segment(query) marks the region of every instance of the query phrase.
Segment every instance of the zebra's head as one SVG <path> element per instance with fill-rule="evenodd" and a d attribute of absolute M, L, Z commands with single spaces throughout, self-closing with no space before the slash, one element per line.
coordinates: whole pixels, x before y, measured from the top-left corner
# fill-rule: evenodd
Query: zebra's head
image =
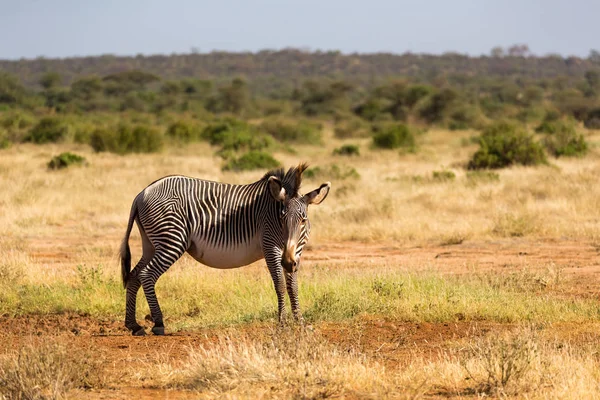
<path fill-rule="evenodd" d="M 281 261 L 282 265 L 287 272 L 291 273 L 296 271 L 299 263 L 301 254 L 304 247 L 308 241 L 310 233 L 310 222 L 308 218 L 307 209 L 310 204 L 320 204 L 327 196 L 331 186 L 330 182 L 322 183 L 320 187 L 304 195 L 299 195 L 298 190 L 301 179 L 301 173 L 306 168 L 305 164 L 300 167 L 295 169 L 291 169 L 296 175 L 295 184 L 291 187 L 285 184 L 285 176 L 283 182 L 278 176 L 270 176 L 268 179 L 268 185 L 272 197 L 282 205 L 279 217 L 283 235 L 282 242 L 284 247 Z"/>

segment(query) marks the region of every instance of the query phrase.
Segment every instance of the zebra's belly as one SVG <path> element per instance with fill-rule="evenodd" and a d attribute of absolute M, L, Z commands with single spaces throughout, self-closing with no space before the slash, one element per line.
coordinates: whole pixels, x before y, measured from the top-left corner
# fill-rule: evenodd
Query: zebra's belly
<path fill-rule="evenodd" d="M 225 248 L 214 247 L 204 242 L 193 242 L 187 252 L 196 260 L 203 264 L 213 268 L 224 269 L 236 268 L 248 265 L 264 257 L 260 244 L 253 243 L 235 246 L 229 246 Z"/>

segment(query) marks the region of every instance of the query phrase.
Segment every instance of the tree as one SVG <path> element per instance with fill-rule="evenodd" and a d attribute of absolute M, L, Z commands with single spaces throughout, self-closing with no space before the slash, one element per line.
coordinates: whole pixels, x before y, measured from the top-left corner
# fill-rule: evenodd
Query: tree
<path fill-rule="evenodd" d="M 508 55 L 512 57 L 525 57 L 530 54 L 530 50 L 527 44 L 516 44 L 508 48 Z"/>
<path fill-rule="evenodd" d="M 62 77 L 59 73 L 55 72 L 48 72 L 41 76 L 39 83 L 45 90 L 48 90 L 62 85 Z"/>
<path fill-rule="evenodd" d="M 8 104 L 17 103 L 21 101 L 25 95 L 25 88 L 21 84 L 16 77 L 12 75 L 5 72 L 0 71 L 0 103 L 6 103 Z"/>
<path fill-rule="evenodd" d="M 495 58 L 499 58 L 504 57 L 505 53 L 503 48 L 499 46 L 497 46 L 492 48 L 490 53 L 491 57 Z"/>

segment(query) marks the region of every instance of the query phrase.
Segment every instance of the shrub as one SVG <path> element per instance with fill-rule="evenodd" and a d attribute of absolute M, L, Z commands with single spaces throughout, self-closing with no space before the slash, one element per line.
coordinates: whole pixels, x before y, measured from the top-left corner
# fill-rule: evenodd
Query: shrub
<path fill-rule="evenodd" d="M 169 126 L 166 131 L 166 136 L 178 141 L 185 143 L 188 143 L 196 140 L 199 138 L 200 134 L 198 127 L 186 121 L 181 120 L 174 123 Z"/>
<path fill-rule="evenodd" d="M 546 137 L 543 142 L 549 153 L 556 157 L 565 156 L 569 157 L 578 156 L 582 156 L 586 154 L 588 149 L 588 146 L 583 135 L 578 133 L 573 129 L 559 130 L 555 133 Z"/>
<path fill-rule="evenodd" d="M 568 121 L 558 120 L 551 121 L 545 120 L 538 126 L 537 126 L 535 130 L 537 133 L 554 134 L 560 131 L 571 131 L 575 132 L 575 127 L 573 123 Z"/>
<path fill-rule="evenodd" d="M 8 132 L 2 128 L 0 128 L 0 149 L 4 149 L 10 147 L 11 143 L 11 142 L 8 136 Z"/>
<path fill-rule="evenodd" d="M 374 126 L 373 131 L 374 129 L 375 134 L 373 138 L 373 143 L 375 147 L 385 149 L 407 148 L 413 150 L 415 147 L 415 140 L 414 136 L 406 124 L 392 124 L 390 125 L 378 126 Z"/>
<path fill-rule="evenodd" d="M 438 181 L 445 182 L 454 180 L 456 177 L 455 173 L 451 171 L 447 170 L 443 170 L 441 171 L 433 171 L 432 176 L 434 181 Z"/>
<path fill-rule="evenodd" d="M 233 158 L 228 161 L 223 168 L 224 171 L 240 171 L 260 169 L 270 169 L 280 167 L 281 163 L 274 158 L 268 153 L 260 151 L 251 151 L 245 154 L 244 154 L 238 158 Z"/>
<path fill-rule="evenodd" d="M 358 156 L 360 155 L 360 151 L 359 146 L 351 144 L 347 144 L 335 149 L 334 148 L 333 154 L 335 155 L 354 156 Z"/>
<path fill-rule="evenodd" d="M 347 117 L 343 117 L 336 119 L 334 129 L 334 134 L 336 138 L 344 139 L 347 138 L 359 138 L 366 137 L 370 136 L 370 132 L 369 125 L 364 121 L 359 118 L 352 116 Z"/>
<path fill-rule="evenodd" d="M 25 139 L 25 141 L 29 141 L 37 144 L 54 143 L 65 140 L 69 134 L 69 127 L 62 119 L 55 117 L 44 117 L 31 129 Z"/>
<path fill-rule="evenodd" d="M 134 153 L 150 153 L 160 151 L 163 146 L 163 136 L 156 129 L 142 125 L 135 126 L 121 125 L 115 130 L 97 129 L 92 134 L 90 138 L 90 144 L 96 152 L 100 152 L 107 151 L 119 154 Z"/>
<path fill-rule="evenodd" d="M 479 139 L 480 148 L 473 156 L 468 165 L 468 169 L 499 168 L 503 168 L 514 164 L 527 165 L 535 165 L 548 163 L 542 147 L 539 143 L 535 142 L 533 137 L 523 129 L 513 124 L 505 122 L 498 122 L 487 127 L 483 132 Z"/>
<path fill-rule="evenodd" d="M 1 126 L 7 129 L 14 129 L 19 130 L 28 128 L 32 126 L 34 122 L 34 118 L 29 115 L 22 112 L 13 112 L 8 114 L 4 115 L 0 123 Z"/>
<path fill-rule="evenodd" d="M 321 133 L 322 127 L 320 124 L 310 122 L 305 120 L 301 120 L 297 122 L 288 121 L 280 118 L 274 119 L 267 119 L 260 125 L 260 129 L 281 142 L 290 142 L 302 144 L 307 144 L 318 145 L 322 143 L 322 137 Z"/>
<path fill-rule="evenodd" d="M 588 113 L 587 117 L 584 122 L 584 126 L 588 129 L 600 129 L 600 108 L 597 108 L 592 110 Z"/>
<path fill-rule="evenodd" d="M 211 145 L 221 147 L 220 153 L 224 154 L 228 152 L 235 152 L 245 150 L 254 150 L 259 151 L 273 146 L 274 142 L 271 137 L 261 133 L 254 127 L 242 121 L 229 118 L 209 125 L 202 131 L 202 138 L 209 141 Z"/>
<path fill-rule="evenodd" d="M 47 165 L 49 169 L 61 169 L 66 168 L 72 165 L 81 165 L 86 164 L 86 160 L 84 157 L 68 152 L 63 152 L 57 156 L 53 157 Z"/>

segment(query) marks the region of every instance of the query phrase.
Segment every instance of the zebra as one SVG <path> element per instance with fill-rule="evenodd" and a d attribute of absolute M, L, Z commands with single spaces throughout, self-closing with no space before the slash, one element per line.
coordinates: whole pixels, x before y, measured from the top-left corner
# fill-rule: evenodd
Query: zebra
<path fill-rule="evenodd" d="M 289 296 L 293 317 L 298 320 L 302 319 L 299 306 L 297 274 L 302 252 L 308 241 L 310 233 L 310 224 L 306 210 L 310 204 L 319 204 L 327 197 L 331 186 L 330 182 L 323 183 L 316 189 L 302 196 L 299 192 L 303 173 L 308 166 L 305 162 L 286 171 L 282 168 L 269 171 L 258 181 L 243 185 L 236 185 L 178 175 L 166 176 L 151 183 L 134 198 L 126 231 L 120 250 L 122 282 L 126 291 L 126 310 L 125 325 L 134 336 L 143 336 L 147 332 L 136 321 L 136 297 L 141 285 L 147 300 L 154 325 L 151 331 L 156 335 L 165 335 L 163 317 L 155 291 L 155 284 L 161 275 L 186 252 L 199 262 L 210 267 L 221 269 L 235 268 L 247 265 L 264 258 L 273 282 L 277 298 L 279 323 L 283 324 L 285 313 L 285 291 Z M 135 220 L 142 238 L 142 256 L 132 271 L 129 239 Z"/>

